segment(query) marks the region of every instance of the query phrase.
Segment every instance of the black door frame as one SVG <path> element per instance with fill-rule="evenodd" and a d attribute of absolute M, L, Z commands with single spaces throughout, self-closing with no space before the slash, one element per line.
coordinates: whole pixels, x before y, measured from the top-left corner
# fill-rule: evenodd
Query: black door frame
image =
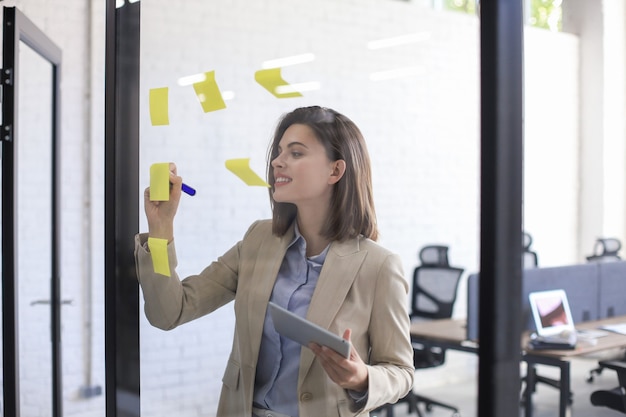
<path fill-rule="evenodd" d="M 481 303 L 480 334 L 478 414 L 484 417 L 498 417 L 519 413 L 519 370 L 521 313 L 523 133 L 522 127 L 523 95 L 523 0 L 481 0 L 480 6 L 481 85 L 481 206 L 480 245 L 481 299 L 494 301 Z M 123 416 L 118 398 L 118 389 L 130 390 L 136 394 L 136 409 L 139 414 L 139 323 L 138 289 L 132 256 L 132 235 L 138 232 L 139 122 L 138 110 L 140 27 L 140 2 L 128 3 L 116 10 L 114 0 L 107 0 L 106 104 L 105 115 L 106 123 L 105 202 L 106 337 L 107 417 Z M 119 380 L 121 369 L 133 376 L 132 386 Z M 119 337 L 129 337 L 129 344 L 121 344 Z"/>
<path fill-rule="evenodd" d="M 3 381 L 4 417 L 20 417 L 19 379 L 18 298 L 16 268 L 18 244 L 14 224 L 17 204 L 15 190 L 15 144 L 19 139 L 19 127 L 16 122 L 18 109 L 19 75 L 19 41 L 23 42 L 52 64 L 52 123 L 51 128 L 52 156 L 51 188 L 52 192 L 51 211 L 51 286 L 50 293 L 52 357 L 52 411 L 54 417 L 62 417 L 61 317 L 60 277 L 59 272 L 59 212 L 58 185 L 59 173 L 58 152 L 60 140 L 60 96 L 61 50 L 49 38 L 15 7 L 4 7 L 3 48 L 3 65 L 0 78 L 2 85 L 2 124 L 0 131 L 2 146 L 2 290 Z"/>
<path fill-rule="evenodd" d="M 134 262 L 134 236 L 139 230 L 139 120 L 140 2 L 125 2 L 123 6 L 116 8 L 116 0 L 106 0 L 105 98 L 105 215 L 104 224 L 105 252 L 104 256 L 105 280 L 105 341 L 106 417 L 140 417 L 139 314 L 139 291 Z"/>

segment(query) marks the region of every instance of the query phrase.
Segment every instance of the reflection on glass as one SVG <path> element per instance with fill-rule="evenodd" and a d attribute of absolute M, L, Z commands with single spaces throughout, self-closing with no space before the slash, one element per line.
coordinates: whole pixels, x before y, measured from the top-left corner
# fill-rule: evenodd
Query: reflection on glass
<path fill-rule="evenodd" d="M 197 273 L 241 239 L 251 221 L 271 217 L 267 188 L 252 186 L 230 171 L 227 161 L 248 161 L 244 173 L 254 173 L 266 181 L 265 155 L 278 116 L 299 106 L 318 105 L 333 108 L 351 118 L 362 129 L 372 158 L 375 203 L 382 236 L 380 242 L 406 260 L 405 271 L 413 271 L 416 250 L 424 243 L 443 239 L 453 248 L 456 262 L 472 270 L 477 260 L 479 128 L 478 20 L 475 14 L 435 11 L 423 2 L 372 1 L 367 4 L 331 1 L 276 0 L 263 4 L 237 0 L 185 3 L 185 7 L 172 9 L 164 0 L 142 2 L 141 23 L 141 121 L 140 190 L 149 185 L 149 167 L 156 162 L 176 161 L 179 174 L 199 191 L 193 199 L 183 196 L 176 218 L 176 243 L 180 276 Z M 232 306 L 226 306 L 210 315 L 167 332 L 154 329 L 141 314 L 141 417 L 166 415 L 194 416 L 214 415 L 230 350 L 234 320 Z M 212 72 L 225 107 L 205 113 L 194 87 Z M 150 121 L 150 89 L 168 87 L 168 125 L 154 126 Z M 454 237 L 440 234 L 454 221 Z M 144 214 L 140 212 L 140 231 L 147 231 Z"/>
<path fill-rule="evenodd" d="M 18 324 L 20 363 L 20 406 L 22 415 L 44 417 L 52 415 L 51 319 L 50 315 L 52 206 L 52 139 L 51 135 L 52 65 L 24 43 L 20 43 L 19 65 L 20 75 L 17 100 L 16 123 L 18 127 L 15 146 L 16 176 L 16 238 L 19 245 L 17 249 L 16 282 L 18 290 Z"/>

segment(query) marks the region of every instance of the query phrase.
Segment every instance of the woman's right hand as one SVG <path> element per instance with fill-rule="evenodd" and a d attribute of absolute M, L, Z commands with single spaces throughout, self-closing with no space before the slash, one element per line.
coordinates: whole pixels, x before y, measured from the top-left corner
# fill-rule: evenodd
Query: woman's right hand
<path fill-rule="evenodd" d="M 177 169 L 174 163 L 169 163 L 170 174 L 169 178 L 170 186 L 170 190 L 169 201 L 150 201 L 150 187 L 146 188 L 144 192 L 144 204 L 149 230 L 149 237 L 167 239 L 170 243 L 173 239 L 173 224 L 181 196 L 182 182 L 182 177 L 177 175 Z"/>

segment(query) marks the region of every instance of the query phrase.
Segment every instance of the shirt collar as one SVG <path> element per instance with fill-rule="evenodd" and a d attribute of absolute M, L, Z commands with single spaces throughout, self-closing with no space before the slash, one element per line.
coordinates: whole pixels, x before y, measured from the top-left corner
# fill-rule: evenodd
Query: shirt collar
<path fill-rule="evenodd" d="M 322 265 L 324 262 L 330 247 L 330 242 L 320 254 L 311 256 L 312 257 L 306 257 L 306 242 L 300 232 L 298 226 L 297 221 L 294 220 L 294 237 L 287 247 L 290 247 L 295 244 L 299 241 L 298 245 L 301 252 L 306 259 L 315 263 Z"/>

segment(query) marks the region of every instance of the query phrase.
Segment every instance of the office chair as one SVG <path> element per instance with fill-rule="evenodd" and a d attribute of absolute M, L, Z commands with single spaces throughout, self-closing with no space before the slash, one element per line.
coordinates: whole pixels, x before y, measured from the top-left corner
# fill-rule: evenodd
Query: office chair
<path fill-rule="evenodd" d="M 532 238 L 530 234 L 524 231 L 522 236 L 523 240 L 523 250 L 522 254 L 523 268 L 525 269 L 530 268 L 534 268 L 538 267 L 538 254 L 529 247 L 532 245 Z"/>
<path fill-rule="evenodd" d="M 459 282 L 464 269 L 450 266 L 448 260 L 448 246 L 430 245 L 422 248 L 419 253 L 420 265 L 414 269 L 411 298 L 411 320 L 427 320 L 448 318 L 452 317 L 454 303 L 456 299 Z M 424 404 L 425 410 L 430 411 L 435 406 L 446 408 L 453 412 L 452 416 L 461 417 L 457 407 L 417 394 L 411 390 L 406 396 L 402 398 L 395 404 L 387 404 L 376 411 L 385 410 L 387 417 L 393 417 L 393 406 L 403 403 L 408 403 L 408 413 L 416 412 L 419 417 L 424 417 L 418 404 Z M 414 343 L 414 365 L 416 370 L 434 367 L 443 365 L 445 361 L 445 350 L 440 348 L 427 348 L 419 344 Z"/>
<path fill-rule="evenodd" d="M 598 238 L 595 243 L 593 254 L 586 257 L 588 262 L 609 262 L 620 261 L 621 259 L 618 253 L 621 248 L 621 243 L 619 239 L 615 238 Z M 605 367 L 599 361 L 599 366 L 590 370 L 586 381 L 590 383 L 594 381 L 596 375 L 600 375 Z M 614 359 L 621 360 L 626 360 L 626 356 L 622 356 Z"/>
<path fill-rule="evenodd" d="M 586 257 L 587 261 L 592 262 L 606 262 L 617 261 L 622 260 L 618 253 L 621 248 L 621 243 L 619 239 L 615 238 L 598 238 L 595 243 L 594 250 L 592 255 Z"/>
<path fill-rule="evenodd" d="M 626 414 L 626 361 L 601 361 L 600 363 L 603 367 L 615 370 L 618 376 L 619 386 L 610 390 L 598 390 L 591 393 L 590 400 L 594 406 L 603 406 L 616 411 Z"/>

